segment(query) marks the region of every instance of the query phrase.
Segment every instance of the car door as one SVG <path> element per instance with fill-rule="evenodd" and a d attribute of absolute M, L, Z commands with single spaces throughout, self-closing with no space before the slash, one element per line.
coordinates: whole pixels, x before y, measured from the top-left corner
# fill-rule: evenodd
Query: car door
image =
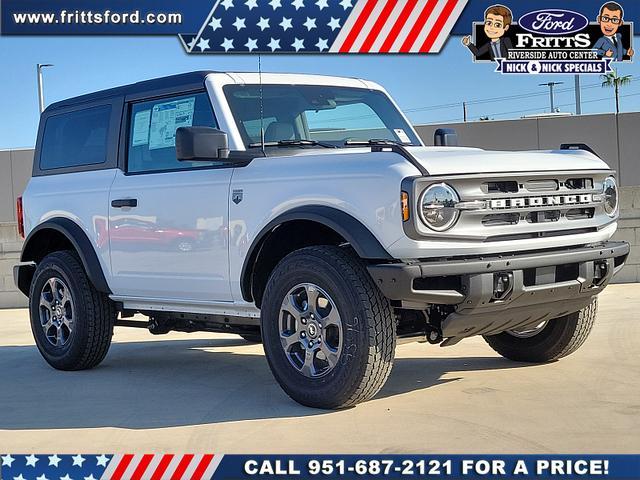
<path fill-rule="evenodd" d="M 179 126 L 217 126 L 208 96 L 204 91 L 130 103 L 127 106 L 126 142 L 121 142 L 125 149 L 125 168 L 117 173 L 110 191 L 109 202 L 109 243 L 112 272 L 112 289 L 115 297 L 137 297 L 170 301 L 231 301 L 228 271 L 228 197 L 232 169 L 220 162 L 181 162 L 176 159 L 175 132 Z"/>

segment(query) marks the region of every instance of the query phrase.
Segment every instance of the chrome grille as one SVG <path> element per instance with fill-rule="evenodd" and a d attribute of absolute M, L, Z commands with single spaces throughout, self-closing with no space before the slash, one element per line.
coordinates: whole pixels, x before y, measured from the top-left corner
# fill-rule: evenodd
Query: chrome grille
<path fill-rule="evenodd" d="M 419 224 L 417 228 L 421 235 L 487 241 L 569 235 L 594 231 L 614 221 L 603 209 L 602 182 L 610 175 L 611 171 L 597 171 L 546 173 L 536 173 L 465 175 L 453 177 L 426 178 L 417 183 L 416 195 L 430 184 L 444 182 L 452 186 L 460 197 L 460 218 L 451 230 L 438 234 Z"/>

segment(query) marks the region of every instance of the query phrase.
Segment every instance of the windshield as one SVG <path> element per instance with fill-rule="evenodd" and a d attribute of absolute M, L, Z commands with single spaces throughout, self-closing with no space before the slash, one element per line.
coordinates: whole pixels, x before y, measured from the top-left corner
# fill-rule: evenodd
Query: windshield
<path fill-rule="evenodd" d="M 327 86 L 281 85 L 262 85 L 263 97 L 262 108 L 265 143 L 289 142 L 282 145 L 301 145 L 296 140 L 316 142 L 337 147 L 347 147 L 349 142 L 376 140 L 387 140 L 408 145 L 420 145 L 418 138 L 400 113 L 386 95 L 379 91 L 365 89 Z M 260 85 L 226 85 L 224 92 L 246 147 L 260 142 L 261 114 Z"/>

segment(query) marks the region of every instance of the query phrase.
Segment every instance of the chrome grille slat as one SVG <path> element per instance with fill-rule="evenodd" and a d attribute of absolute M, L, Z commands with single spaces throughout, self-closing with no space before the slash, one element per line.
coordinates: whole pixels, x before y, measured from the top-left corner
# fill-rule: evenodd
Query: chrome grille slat
<path fill-rule="evenodd" d="M 557 191 L 560 189 L 558 180 L 553 179 L 551 180 L 529 180 L 524 183 L 524 187 L 527 191 L 532 192 L 538 192 Z"/>

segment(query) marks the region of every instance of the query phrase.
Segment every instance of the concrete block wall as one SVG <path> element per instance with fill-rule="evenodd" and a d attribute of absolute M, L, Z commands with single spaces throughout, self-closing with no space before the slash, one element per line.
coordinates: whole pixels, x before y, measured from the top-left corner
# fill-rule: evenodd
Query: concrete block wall
<path fill-rule="evenodd" d="M 18 237 L 16 218 L 16 198 L 21 195 L 31 175 L 33 160 L 33 149 L 0 150 L 0 308 L 15 308 L 27 306 L 27 298 L 15 288 L 12 273 L 13 266 L 19 261 L 22 244 L 22 239 Z"/>
<path fill-rule="evenodd" d="M 13 265 L 19 262 L 22 242 L 17 233 L 17 225 L 14 221 L 13 222 L 0 223 L 0 308 L 15 308 L 27 306 L 27 298 L 20 292 L 16 289 L 12 274 Z"/>
<path fill-rule="evenodd" d="M 631 245 L 631 252 L 625 267 L 615 278 L 615 283 L 627 283 L 640 282 L 640 187 L 621 187 L 621 217 L 618 230 L 614 238 L 615 240 L 626 241 Z"/>

